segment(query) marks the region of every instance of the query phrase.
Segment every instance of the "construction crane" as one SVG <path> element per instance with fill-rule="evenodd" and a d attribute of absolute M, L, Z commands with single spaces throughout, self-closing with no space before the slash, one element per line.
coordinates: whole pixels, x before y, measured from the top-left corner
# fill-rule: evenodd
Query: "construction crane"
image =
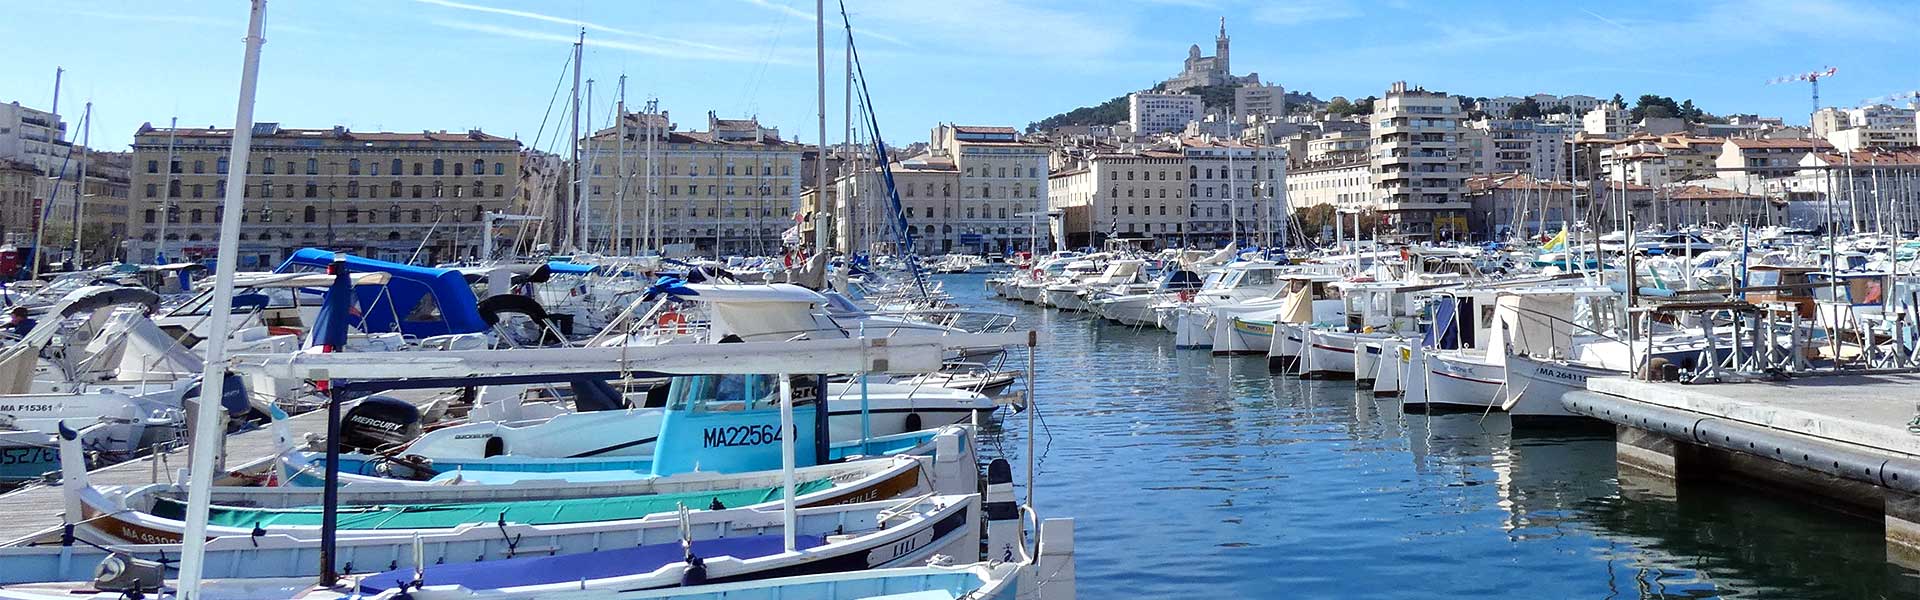
<path fill-rule="evenodd" d="M 1902 92 L 1864 99 L 1861 104 L 1866 105 L 1884 104 L 1893 105 L 1898 105 L 1902 103 L 1908 104 L 1912 104 L 1916 101 L 1920 101 L 1920 90 Z"/>
<path fill-rule="evenodd" d="M 1812 100 L 1812 111 L 1817 113 L 1820 108 L 1819 95 L 1819 80 L 1833 76 L 1838 72 L 1836 67 L 1826 67 L 1825 68 L 1804 73 L 1784 76 L 1772 79 L 1766 82 L 1770 85 L 1798 82 L 1807 82 L 1811 84 Z"/>

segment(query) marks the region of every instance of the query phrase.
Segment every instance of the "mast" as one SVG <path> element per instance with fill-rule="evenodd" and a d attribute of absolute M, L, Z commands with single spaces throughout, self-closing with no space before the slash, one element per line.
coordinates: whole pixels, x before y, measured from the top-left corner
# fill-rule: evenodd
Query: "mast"
<path fill-rule="evenodd" d="M 590 187 L 593 163 L 595 159 L 593 142 L 594 138 L 591 121 L 592 92 L 594 80 L 588 79 L 586 83 L 586 99 L 583 109 L 585 123 L 583 127 L 587 136 L 580 142 L 585 145 L 586 159 L 581 171 L 580 200 L 576 207 L 578 218 L 576 223 L 580 229 L 577 238 L 580 251 L 591 251 L 593 239 L 591 212 L 592 199 L 588 191 Z"/>
<path fill-rule="evenodd" d="M 836 232 L 839 240 L 837 250 L 844 254 L 853 254 L 859 232 L 853 225 L 854 197 L 857 186 L 853 174 L 857 168 L 852 149 L 855 124 L 852 119 L 852 87 L 853 79 L 852 56 L 852 33 L 849 28 L 846 32 L 847 51 L 845 59 L 845 85 L 843 109 L 843 118 L 846 125 L 846 137 L 843 143 L 841 170 L 848 186 L 846 194 L 836 194 L 835 214 L 837 223 L 841 225 Z"/>
<path fill-rule="evenodd" d="M 626 240 L 624 197 L 628 182 L 624 150 L 626 145 L 625 127 L 626 115 L 624 106 L 626 75 L 622 74 L 618 81 L 618 99 L 616 103 L 616 179 L 618 183 L 615 188 L 614 230 L 611 237 L 612 243 L 612 255 L 621 256 Z"/>
<path fill-rule="evenodd" d="M 825 13 L 823 0 L 816 0 L 816 38 L 818 154 L 816 169 L 816 203 L 813 217 L 815 232 L 814 246 L 816 254 L 828 252 L 831 233 L 829 229 L 831 211 L 827 204 L 826 190 L 827 176 L 825 167 L 827 122 L 826 117 L 826 102 L 824 32 Z"/>
<path fill-rule="evenodd" d="M 191 447 L 191 468 L 188 483 L 188 502 L 177 589 L 181 600 L 199 600 L 201 572 L 203 565 L 215 457 L 223 432 L 219 426 L 226 366 L 226 350 L 231 324 L 228 318 L 209 319 L 205 368 L 202 378 L 202 392 L 194 417 L 196 426 Z M 231 313 L 238 252 L 237 244 L 244 207 L 243 193 L 246 188 L 252 130 L 255 91 L 258 75 L 266 0 L 252 0 L 230 156 L 228 183 L 222 204 L 226 218 L 221 219 L 214 291 L 210 315 L 226 315 Z M 322 584 L 332 584 L 330 569 L 322 574 Z"/>
<path fill-rule="evenodd" d="M 645 120 L 643 124 L 646 137 L 646 158 L 644 212 L 643 217 L 643 240 L 651 240 L 644 246 L 657 250 L 659 246 L 655 217 L 656 203 L 654 177 L 656 166 L 654 151 L 654 133 L 651 116 L 657 111 L 657 99 L 650 98 L 645 106 Z"/>
<path fill-rule="evenodd" d="M 570 145 L 572 172 L 570 201 L 562 204 L 556 212 L 560 219 L 573 219 L 572 205 L 584 202 L 585 185 L 580 160 L 580 100 L 581 62 L 585 28 L 581 27 L 574 48 L 574 55 L 572 81 L 572 105 L 571 126 L 572 134 Z M 574 227 L 570 224 L 566 224 L 562 227 L 556 227 L 556 235 L 562 235 L 562 247 L 569 250 L 575 246 Z"/>
<path fill-rule="evenodd" d="M 85 104 L 81 122 L 83 130 L 79 166 L 79 174 L 76 185 L 74 214 L 72 218 L 73 236 L 73 254 L 72 265 L 76 270 L 80 267 L 82 259 L 82 245 L 83 239 L 82 230 L 86 193 L 85 187 L 87 172 L 87 147 L 90 142 L 90 125 L 91 101 Z"/>
<path fill-rule="evenodd" d="M 164 254 L 167 229 L 173 209 L 173 202 L 170 197 L 162 195 L 160 233 L 156 243 L 155 264 L 164 264 Z M 168 182 L 166 189 L 171 190 L 172 172 L 172 165 L 175 158 L 175 144 L 177 128 L 177 116 L 170 118 L 167 155 L 167 159 L 164 168 Z"/>
<path fill-rule="evenodd" d="M 36 214 L 35 240 L 33 250 L 31 276 L 37 280 L 43 259 L 42 247 L 44 235 L 46 208 L 42 207 Z M 53 92 L 52 106 L 50 111 L 56 124 L 60 122 L 59 111 L 59 100 L 64 69 L 56 66 L 56 79 Z M 64 173 L 64 164 L 61 169 Z M 48 199 L 49 204 L 52 199 Z"/>

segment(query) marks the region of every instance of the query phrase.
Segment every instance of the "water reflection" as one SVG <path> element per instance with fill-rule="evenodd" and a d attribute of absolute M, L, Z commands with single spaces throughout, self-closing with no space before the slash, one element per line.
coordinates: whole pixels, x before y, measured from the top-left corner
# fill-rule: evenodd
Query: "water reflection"
<path fill-rule="evenodd" d="M 1217 358 L 1204 351 L 1175 350 L 1165 332 L 1105 324 L 1083 315 L 1053 313 L 984 297 L 976 275 L 953 278 L 946 288 L 983 309 L 1015 312 L 1054 336 L 1040 354 L 1039 397 L 1045 419 L 1037 506 L 1043 516 L 1070 515 L 1078 519 L 1080 593 L 1085 597 L 1520 598 L 1883 598 L 1920 596 L 1913 572 L 1885 565 L 1879 522 L 1708 484 L 1681 486 L 1623 476 L 1616 470 L 1610 430 L 1516 427 L 1501 414 L 1404 414 L 1394 399 L 1379 399 L 1346 383 L 1270 376 L 1263 357 Z M 988 430 L 984 445 L 1024 465 L 1025 415 Z"/>

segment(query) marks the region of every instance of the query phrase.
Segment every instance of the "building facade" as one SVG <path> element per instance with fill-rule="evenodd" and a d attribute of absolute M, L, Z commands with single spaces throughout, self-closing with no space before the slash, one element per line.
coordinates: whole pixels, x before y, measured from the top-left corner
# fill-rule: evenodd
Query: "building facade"
<path fill-rule="evenodd" d="M 1017 131 L 1009 127 L 942 124 L 932 130 L 927 152 L 889 164 L 902 215 L 912 233 L 913 250 L 921 254 L 954 253 L 997 254 L 1049 247 L 1046 234 L 1048 223 L 1043 214 L 1049 198 L 1049 152 L 1047 146 L 1020 141 Z M 834 197 L 851 199 L 847 228 L 859 232 L 854 247 L 864 250 L 869 243 L 895 243 L 898 235 L 889 222 L 893 215 L 884 180 L 875 169 L 869 168 L 836 179 Z"/>
<path fill-rule="evenodd" d="M 485 212 L 514 210 L 521 173 L 520 143 L 476 130 L 464 132 L 353 132 L 342 126 L 329 129 L 284 129 L 276 123 L 255 123 L 253 131 L 238 257 L 241 268 L 270 268 L 301 247 L 322 247 L 380 259 L 427 264 L 478 255 Z M 221 221 L 233 131 L 226 129 L 166 129 L 143 125 L 134 137 L 128 233 L 133 261 L 147 262 L 163 249 L 169 258 L 210 258 L 216 252 Z M 515 231 L 495 229 L 496 244 L 511 244 Z"/>
<path fill-rule="evenodd" d="M 1464 113 L 1457 99 L 1444 93 L 1408 87 L 1405 82 L 1395 82 L 1384 97 L 1375 102 L 1372 117 L 1374 199 L 1386 225 L 1402 234 L 1446 238 L 1464 235 L 1468 230 L 1464 185 L 1472 160 L 1461 146 Z"/>
<path fill-rule="evenodd" d="M 8 159 L 32 165 L 44 173 L 56 173 L 60 168 L 71 146 L 66 137 L 67 126 L 57 114 L 24 106 L 16 101 L 0 105 L 0 159 Z"/>
<path fill-rule="evenodd" d="M 655 236 L 677 252 L 710 256 L 778 254 L 782 246 L 781 233 L 793 226 L 803 186 L 802 156 L 810 147 L 780 139 L 778 130 L 761 126 L 755 119 L 720 119 L 710 111 L 706 131 L 676 131 L 664 114 L 649 117 L 636 112 L 626 115 L 624 127 L 603 128 L 583 143 L 582 156 L 589 158 L 584 239 L 575 240 L 578 248 L 611 251 L 617 238 L 621 248 L 636 248 Z M 616 224 L 625 230 L 616 235 Z"/>
<path fill-rule="evenodd" d="M 1609 137 L 1617 138 L 1625 135 L 1629 130 L 1630 111 L 1623 106 L 1609 102 L 1601 104 L 1582 114 L 1582 127 L 1584 132 L 1592 136 Z"/>
<path fill-rule="evenodd" d="M 1232 121 L 1238 124 L 1246 124 L 1262 117 L 1284 117 L 1287 113 L 1286 95 L 1284 87 L 1277 85 L 1248 84 L 1235 88 Z"/>
<path fill-rule="evenodd" d="M 1096 246 L 1109 239 L 1134 239 L 1149 247 L 1217 247 L 1236 238 L 1244 244 L 1264 244 L 1270 235 L 1277 242 L 1284 238 L 1288 196 L 1282 186 L 1288 173 L 1284 149 L 1218 140 L 1186 139 L 1172 147 L 1096 153 L 1074 167 L 1054 173 L 1048 181 L 1050 210 L 1063 214 L 1062 229 L 1069 247 Z"/>
<path fill-rule="evenodd" d="M 1321 206 L 1330 206 L 1336 209 L 1366 210 L 1372 207 L 1372 182 L 1370 158 L 1363 155 L 1342 155 L 1307 161 L 1289 168 L 1285 182 L 1289 205 L 1296 211 Z"/>
<path fill-rule="evenodd" d="M 1205 112 L 1203 100 L 1199 95 L 1168 93 L 1135 92 L 1129 95 L 1128 102 L 1130 123 L 1135 137 L 1144 137 L 1156 134 L 1182 132 L 1189 122 L 1199 120 Z"/>

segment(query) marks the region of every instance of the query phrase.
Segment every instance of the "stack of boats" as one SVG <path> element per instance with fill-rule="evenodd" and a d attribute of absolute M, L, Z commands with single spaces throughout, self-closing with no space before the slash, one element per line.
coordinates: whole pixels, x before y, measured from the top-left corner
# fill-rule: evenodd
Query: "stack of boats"
<path fill-rule="evenodd" d="M 19 536 L 0 549 L 0 599 L 170 596 L 187 546 L 202 548 L 200 598 L 658 598 L 1072 598 L 1072 520 L 1044 519 L 1014 499 L 1014 475 L 1005 459 L 982 465 L 974 428 L 1034 401 L 1009 390 L 1028 375 L 1003 368 L 1009 347 L 1038 341 L 1003 318 L 972 322 L 940 304 L 937 286 L 841 272 L 838 286 L 740 282 L 725 268 L 608 260 L 438 269 L 303 250 L 276 271 L 236 277 L 233 313 L 210 315 L 211 289 L 164 307 L 159 294 L 134 286 L 80 286 L 40 308 L 39 325 L 0 353 L 0 443 L 33 450 L 31 462 L 3 473 L 58 501 L 64 526 Z M 273 436 L 275 454 L 211 473 L 138 485 L 94 483 L 88 469 L 179 446 L 197 399 L 209 321 L 224 318 L 232 356 L 221 411 L 238 436 Z M 569 303 L 542 303 L 553 285 L 588 289 Z M 191 480 L 215 477 L 199 522 Z M 316 421 L 333 435 L 293 433 Z"/>
<path fill-rule="evenodd" d="M 1169 330 L 1175 346 L 1221 354 L 1265 354 L 1276 371 L 1306 378 L 1349 379 L 1381 396 L 1398 397 L 1409 410 L 1507 411 L 1520 418 L 1577 418 L 1560 406 L 1565 391 L 1583 388 L 1589 377 L 1628 375 L 1709 379 L 1821 369 L 1912 366 L 1920 339 L 1914 313 L 1915 272 L 1920 272 L 1920 241 L 1903 242 L 1881 235 L 1819 237 L 1801 229 L 1732 227 L 1721 231 L 1619 232 L 1584 241 L 1561 235 L 1536 246 L 1407 244 L 1397 248 L 1359 243 L 1276 259 L 1228 247 L 1212 253 L 1166 251 L 1153 255 L 1060 252 L 1035 259 L 987 284 L 998 296 L 1066 310 L 1090 310 L 1109 322 Z"/>

